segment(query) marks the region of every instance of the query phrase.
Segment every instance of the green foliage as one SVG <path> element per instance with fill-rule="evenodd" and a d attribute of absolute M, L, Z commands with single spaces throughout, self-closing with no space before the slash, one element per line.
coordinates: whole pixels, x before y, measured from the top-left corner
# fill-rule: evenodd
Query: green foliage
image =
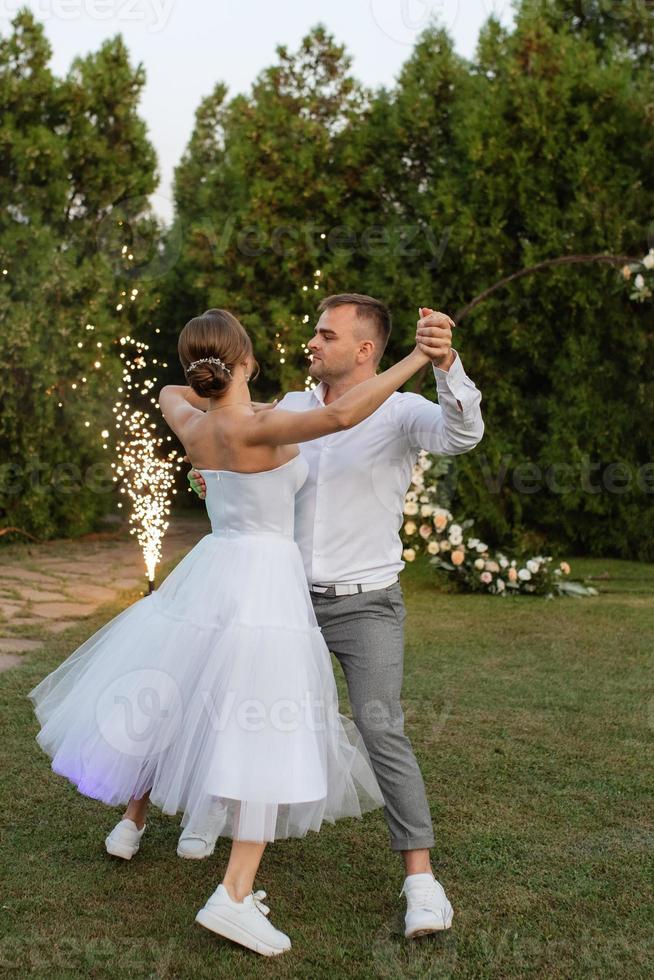
<path fill-rule="evenodd" d="M 0 217 L 0 313 L 0 401 L 0 522 L 6 526 L 17 526 L 43 537 L 84 532 L 113 503 L 107 453 L 103 453 L 100 431 L 112 422 L 111 404 L 120 378 L 120 361 L 110 351 L 117 338 L 117 300 L 125 289 L 116 260 L 104 247 L 115 204 L 126 199 L 143 201 L 155 186 L 155 158 L 136 110 L 144 80 L 142 69 L 132 69 L 121 38 L 106 42 L 98 53 L 75 61 L 66 79 L 56 79 L 48 68 L 50 52 L 42 27 L 24 10 L 15 17 L 10 35 L 0 40 L 0 194 L 5 202 Z"/>

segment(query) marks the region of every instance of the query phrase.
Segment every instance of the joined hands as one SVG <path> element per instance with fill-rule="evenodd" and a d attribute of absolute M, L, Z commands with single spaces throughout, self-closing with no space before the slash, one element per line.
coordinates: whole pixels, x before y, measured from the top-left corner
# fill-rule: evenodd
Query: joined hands
<path fill-rule="evenodd" d="M 455 326 L 454 321 L 446 314 L 427 308 L 420 307 L 420 318 L 417 323 L 416 340 L 416 349 L 420 350 L 435 366 L 444 370 L 448 370 L 456 356 L 451 350 L 452 340 L 452 330 Z"/>

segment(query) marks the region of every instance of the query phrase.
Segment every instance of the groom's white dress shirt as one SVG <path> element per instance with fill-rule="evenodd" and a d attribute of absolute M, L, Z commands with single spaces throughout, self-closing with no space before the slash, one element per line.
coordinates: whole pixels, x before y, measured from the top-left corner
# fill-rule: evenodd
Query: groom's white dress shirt
<path fill-rule="evenodd" d="M 448 371 L 432 366 L 436 380 L 438 404 L 412 392 L 394 392 L 372 415 L 352 428 L 299 444 L 300 451 L 310 466 L 307 479 L 295 498 L 295 539 L 301 551 L 309 584 L 354 583 L 377 583 L 391 578 L 405 567 L 399 533 L 403 520 L 404 503 L 420 448 L 441 455 L 459 455 L 477 446 L 485 429 L 480 409 L 481 393 L 465 372 L 457 351 Z M 293 411 L 303 411 L 323 405 L 326 386 L 322 381 L 312 391 L 287 392 L 277 407 Z"/>

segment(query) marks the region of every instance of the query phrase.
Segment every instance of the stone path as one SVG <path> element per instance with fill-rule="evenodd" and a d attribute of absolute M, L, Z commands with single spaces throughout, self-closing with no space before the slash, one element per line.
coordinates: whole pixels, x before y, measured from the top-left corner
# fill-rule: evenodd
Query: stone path
<path fill-rule="evenodd" d="M 37 545 L 21 545 L 0 549 L 0 672 L 20 663 L 22 654 L 41 648 L 49 635 L 59 633 L 92 614 L 103 604 L 114 600 L 123 592 L 141 587 L 145 594 L 147 583 L 143 561 L 136 538 L 123 529 L 95 534 L 72 540 L 58 540 Z M 164 537 L 162 562 L 167 562 L 186 554 L 210 528 L 206 515 L 174 517 Z"/>

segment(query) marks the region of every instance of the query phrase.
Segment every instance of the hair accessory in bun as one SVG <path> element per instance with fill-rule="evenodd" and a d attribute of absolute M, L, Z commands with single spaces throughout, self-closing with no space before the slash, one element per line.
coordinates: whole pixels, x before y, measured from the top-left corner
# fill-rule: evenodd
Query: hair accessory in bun
<path fill-rule="evenodd" d="M 231 371 L 220 358 L 212 357 L 204 357 L 206 358 L 201 358 L 189 364 L 186 370 L 187 372 L 193 369 L 203 363 L 212 363 L 221 366 L 227 373 L 231 375 Z"/>

